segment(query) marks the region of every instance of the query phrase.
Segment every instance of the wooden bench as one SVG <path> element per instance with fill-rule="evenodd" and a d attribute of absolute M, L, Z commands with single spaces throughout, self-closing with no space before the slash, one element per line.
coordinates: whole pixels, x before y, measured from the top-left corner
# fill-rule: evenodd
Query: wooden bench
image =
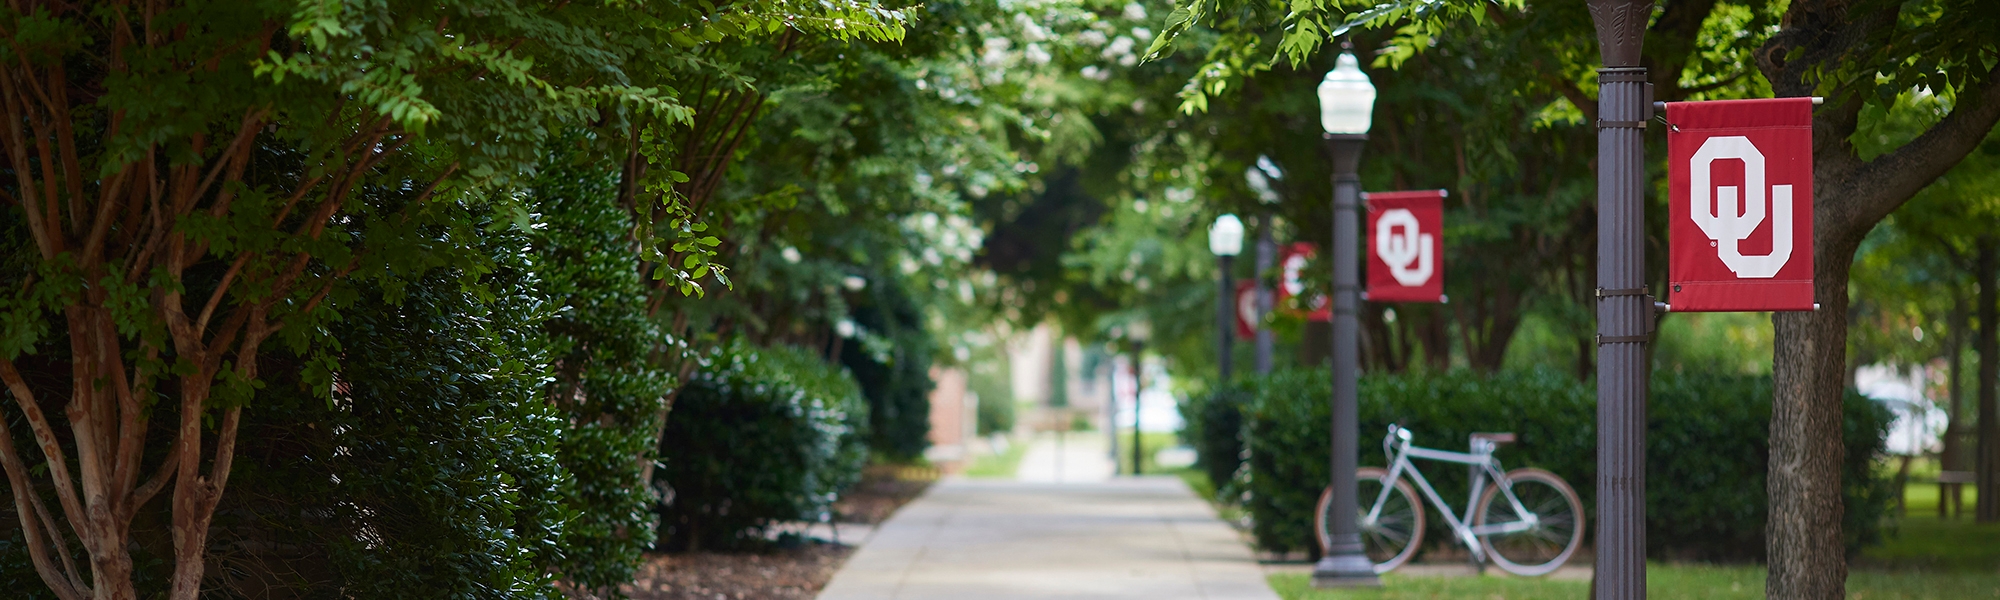
<path fill-rule="evenodd" d="M 1938 509 L 1940 518 L 1955 518 L 1963 513 L 1963 484 L 1976 483 L 1976 477 L 1972 471 L 1941 471 L 1937 478 L 1939 489 Z"/>

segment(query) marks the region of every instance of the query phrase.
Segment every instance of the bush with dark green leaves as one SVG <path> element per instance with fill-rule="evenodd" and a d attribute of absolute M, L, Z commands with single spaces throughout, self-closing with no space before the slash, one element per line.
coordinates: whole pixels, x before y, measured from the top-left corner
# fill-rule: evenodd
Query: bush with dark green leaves
<path fill-rule="evenodd" d="M 1242 407 L 1254 398 L 1243 384 L 1233 383 L 1205 395 L 1191 397 L 1179 405 L 1184 425 L 1179 437 L 1197 450 L 1195 467 L 1208 476 L 1215 485 L 1218 496 L 1226 496 L 1236 491 L 1230 484 L 1243 464 Z"/>
<path fill-rule="evenodd" d="M 869 447 L 889 461 L 907 461 L 919 458 L 928 445 L 930 394 L 935 385 L 929 373 L 936 344 L 924 324 L 923 310 L 897 277 L 873 277 L 863 295 L 853 303 L 851 315 L 861 335 L 849 342 L 839 357 L 861 386 L 869 405 Z"/>
<path fill-rule="evenodd" d="M 543 397 L 547 360 L 539 326 L 547 314 L 523 261 L 526 242 L 520 235 L 495 235 L 491 250 L 500 269 L 469 282 L 456 270 L 441 270 L 405 283 L 397 294 L 368 283 L 357 284 L 340 321 L 327 324 L 333 344 L 330 364 L 279 351 L 266 354 L 264 384 L 243 418 L 238 460 L 211 533 L 209 583 L 220 596 L 338 598 L 558 598 L 553 579 L 564 556 L 564 525 L 577 515 L 566 502 L 574 482 L 557 459 L 567 422 Z M 332 393 L 316 388 L 330 377 Z"/>
<path fill-rule="evenodd" d="M 555 457 L 573 477 L 566 502 L 576 513 L 564 526 L 564 558 L 558 570 L 562 578 L 585 589 L 603 590 L 630 581 L 655 536 L 653 506 L 658 502 L 646 483 L 645 467 L 653 456 L 663 400 L 674 388 L 674 375 L 654 361 L 655 350 L 673 341 L 648 314 L 649 291 L 630 250 L 631 212 L 617 202 L 618 173 L 594 162 L 571 141 L 552 143 L 546 161 L 526 191 L 541 211 L 541 222 L 531 235 L 540 289 L 551 314 L 542 327 L 547 339 L 552 377 L 544 389 L 546 399 L 564 414 L 567 425 Z"/>
<path fill-rule="evenodd" d="M 1719 560 L 1761 559 L 1766 509 L 1765 478 L 1771 390 L 1765 377 L 1661 374 L 1653 383 L 1648 421 L 1648 545 L 1654 556 Z M 1458 371 L 1444 374 L 1370 374 L 1360 381 L 1360 465 L 1386 465 L 1381 439 L 1392 422 L 1412 430 L 1417 446 L 1453 450 L 1466 449 L 1471 432 L 1512 431 L 1520 441 L 1502 446 L 1497 456 L 1505 468 L 1536 467 L 1550 470 L 1570 482 L 1594 516 L 1596 434 L 1594 389 L 1555 371 L 1506 372 L 1490 375 Z M 1259 547 L 1274 551 L 1317 550 L 1311 530 L 1313 505 L 1327 480 L 1330 377 L 1324 369 L 1284 371 L 1245 382 L 1253 399 L 1244 406 L 1241 433 L 1249 452 L 1248 467 L 1230 484 L 1254 520 L 1253 534 Z M 1878 405 L 1850 392 L 1844 403 L 1846 461 L 1842 477 L 1850 549 L 1878 540 L 1889 497 L 1885 483 L 1868 465 L 1881 451 L 1890 415 Z M 1467 469 L 1455 464 L 1419 461 L 1418 465 L 1444 498 L 1459 504 L 1467 496 Z M 1433 519 L 1432 543 L 1446 540 L 1441 519 Z"/>
<path fill-rule="evenodd" d="M 1014 405 L 1004 396 L 990 398 L 980 397 L 976 411 L 976 430 L 979 435 L 988 435 L 1011 431 L 1016 423 L 1016 413 Z"/>
<path fill-rule="evenodd" d="M 833 499 L 858 479 L 868 457 L 865 439 L 868 406 L 857 385 L 841 368 L 796 348 L 759 348 L 740 342 L 725 347 L 682 387 L 660 443 L 660 465 L 653 477 L 670 492 L 661 510 L 660 547 L 670 550 L 740 549 L 761 547 L 771 526 L 785 521 L 828 521 Z"/>
<path fill-rule="evenodd" d="M 1769 377 L 1659 373 L 1652 381 L 1648 440 L 1648 547 L 1656 557 L 1683 559 L 1761 561 L 1765 558 L 1766 480 L 1768 469 L 1768 436 L 1773 390 Z M 1845 452 L 1841 470 L 1844 542 L 1849 553 L 1879 541 L 1894 498 L 1893 483 L 1872 467 L 1881 454 L 1893 414 L 1880 403 L 1868 399 L 1850 389 L 1843 395 L 1842 442 Z"/>

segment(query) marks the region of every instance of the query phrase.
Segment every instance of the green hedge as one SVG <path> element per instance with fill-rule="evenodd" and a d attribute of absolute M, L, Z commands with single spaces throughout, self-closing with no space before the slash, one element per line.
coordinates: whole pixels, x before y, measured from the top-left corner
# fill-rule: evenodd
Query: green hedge
<path fill-rule="evenodd" d="M 529 233 L 540 289 L 551 313 L 540 329 L 546 335 L 551 376 L 542 390 L 549 403 L 561 411 L 566 426 L 555 456 L 572 477 L 565 503 L 577 512 L 563 526 L 562 560 L 556 571 L 563 580 L 579 589 L 602 593 L 631 580 L 656 537 L 653 507 L 658 503 L 644 476 L 655 447 L 662 399 L 675 387 L 674 374 L 653 359 L 673 338 L 648 313 L 649 281 L 635 268 L 630 247 L 631 212 L 618 202 L 618 172 L 589 161 L 579 135 L 571 133 L 548 146 L 550 152 L 526 191 L 541 213 L 541 222 Z"/>
<path fill-rule="evenodd" d="M 578 516 L 567 502 L 575 478 L 557 460 L 567 421 L 541 397 L 548 363 L 539 327 L 547 306 L 534 294 L 522 265 L 520 237 L 502 233 L 490 248 L 500 268 L 469 288 L 458 271 L 438 270 L 410 282 L 392 303 L 381 285 L 358 282 L 340 321 L 326 325 L 338 348 L 329 364 L 279 349 L 259 361 L 266 376 L 244 418 L 231 480 L 211 530 L 206 586 L 214 597 L 385 598 L 561 598 L 553 576 L 564 569 L 565 524 Z M 156 499 L 143 522 L 161 524 L 167 506 Z M 314 376 L 315 369 L 328 369 L 335 382 L 331 399 L 323 396 L 327 375 Z M 170 563 L 146 561 L 148 569 L 172 568 Z"/>
<path fill-rule="evenodd" d="M 858 479 L 866 460 L 867 402 L 848 373 L 805 352 L 789 348 L 756 348 L 739 342 L 726 348 L 682 388 L 660 444 L 661 467 L 654 472 L 656 480 L 670 491 L 662 509 L 660 546 L 670 550 L 725 549 L 759 546 L 769 526 L 784 521 L 830 519 L 830 505 L 839 493 Z"/>
<path fill-rule="evenodd" d="M 1241 490 L 1227 484 L 1236 479 L 1243 462 L 1242 409 L 1254 399 L 1251 392 L 1242 382 L 1223 387 L 1207 395 L 1191 397 L 1178 406 L 1184 423 L 1180 438 L 1194 447 L 1197 453 L 1195 467 L 1206 475 L 1215 486 L 1218 499 L 1233 500 L 1231 494 Z"/>
<path fill-rule="evenodd" d="M 1648 544 L 1653 555 L 1720 560 L 1761 558 L 1766 505 L 1764 472 L 1771 391 L 1768 378 L 1701 375 L 1665 375 L 1655 378 L 1649 410 L 1648 463 Z M 1505 468 L 1538 467 L 1566 478 L 1594 512 L 1595 448 L 1594 388 L 1554 371 L 1524 371 L 1483 376 L 1469 372 L 1365 376 L 1360 386 L 1361 465 L 1385 465 L 1381 438 L 1390 422 L 1412 429 L 1418 446 L 1455 450 L 1467 447 L 1467 435 L 1477 431 L 1513 431 L 1521 441 L 1503 447 L 1498 456 Z M 1327 479 L 1330 378 L 1324 369 L 1285 371 L 1244 382 L 1251 400 L 1243 405 L 1241 433 L 1248 449 L 1248 466 L 1223 489 L 1224 496 L 1240 497 L 1253 519 L 1257 545 L 1273 551 L 1316 550 L 1310 527 L 1312 506 Z M 1876 540 L 1889 498 L 1886 483 L 1868 467 L 1879 451 L 1891 415 L 1873 403 L 1850 392 L 1843 405 L 1848 459 L 1843 473 L 1849 548 Z M 1468 470 L 1445 463 L 1419 462 L 1419 466 L 1452 506 L 1463 512 Z M 1206 428 L 1217 421 L 1207 418 L 1195 428 L 1198 449 L 1220 454 L 1228 447 Z M 1442 519 L 1434 519 L 1433 542 L 1444 540 Z M 1207 468 L 1218 472 L 1231 467 L 1226 455 Z M 1227 411 L 1207 408 L 1201 414 L 1211 418 Z"/>

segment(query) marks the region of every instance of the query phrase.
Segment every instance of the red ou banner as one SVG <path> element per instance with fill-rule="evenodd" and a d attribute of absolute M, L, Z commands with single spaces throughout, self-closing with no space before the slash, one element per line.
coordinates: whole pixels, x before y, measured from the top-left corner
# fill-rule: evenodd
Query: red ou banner
<path fill-rule="evenodd" d="M 1234 300 L 1236 309 L 1234 320 L 1238 337 L 1245 339 L 1249 339 L 1255 336 L 1257 327 L 1262 320 L 1257 301 L 1257 290 L 1254 281 L 1239 281 L 1236 287 Z"/>
<path fill-rule="evenodd" d="M 1813 309 L 1813 222 L 1811 102 L 1809 98 L 1667 103 L 1670 174 L 1670 218 L 1669 303 L 1673 311 L 1800 311 Z"/>
<path fill-rule="evenodd" d="M 1306 289 L 1303 280 L 1303 271 L 1316 252 L 1316 245 L 1308 242 L 1296 242 L 1285 247 L 1281 254 L 1279 263 L 1281 275 L 1277 291 L 1277 306 L 1284 307 L 1295 306 L 1289 299 L 1306 294 Z M 1331 320 L 1331 308 L 1324 292 L 1311 294 L 1309 299 L 1311 311 L 1306 314 L 1309 321 L 1327 322 Z"/>
<path fill-rule="evenodd" d="M 1372 302 L 1442 302 L 1443 296 L 1442 201 L 1446 194 L 1444 190 L 1369 193 L 1364 195 L 1368 207 L 1367 234 L 1367 299 Z"/>

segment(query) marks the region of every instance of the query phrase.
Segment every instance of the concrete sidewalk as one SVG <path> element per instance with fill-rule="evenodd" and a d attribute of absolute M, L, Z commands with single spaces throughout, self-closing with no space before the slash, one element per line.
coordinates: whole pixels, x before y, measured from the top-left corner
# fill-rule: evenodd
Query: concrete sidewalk
<path fill-rule="evenodd" d="M 1043 433 L 1030 440 L 1030 445 L 1016 471 L 1016 480 L 1037 483 L 1100 483 L 1114 478 L 1116 465 L 1108 453 L 1108 442 L 1103 432 L 1068 432 L 1064 433 Z"/>
<path fill-rule="evenodd" d="M 1176 478 L 1154 477 L 1086 483 L 1052 484 L 1014 481 L 946 479 L 883 524 L 819 595 L 820 600 L 1079 598 L 1217 599 L 1276 600 L 1255 560 L 1239 538 Z"/>

